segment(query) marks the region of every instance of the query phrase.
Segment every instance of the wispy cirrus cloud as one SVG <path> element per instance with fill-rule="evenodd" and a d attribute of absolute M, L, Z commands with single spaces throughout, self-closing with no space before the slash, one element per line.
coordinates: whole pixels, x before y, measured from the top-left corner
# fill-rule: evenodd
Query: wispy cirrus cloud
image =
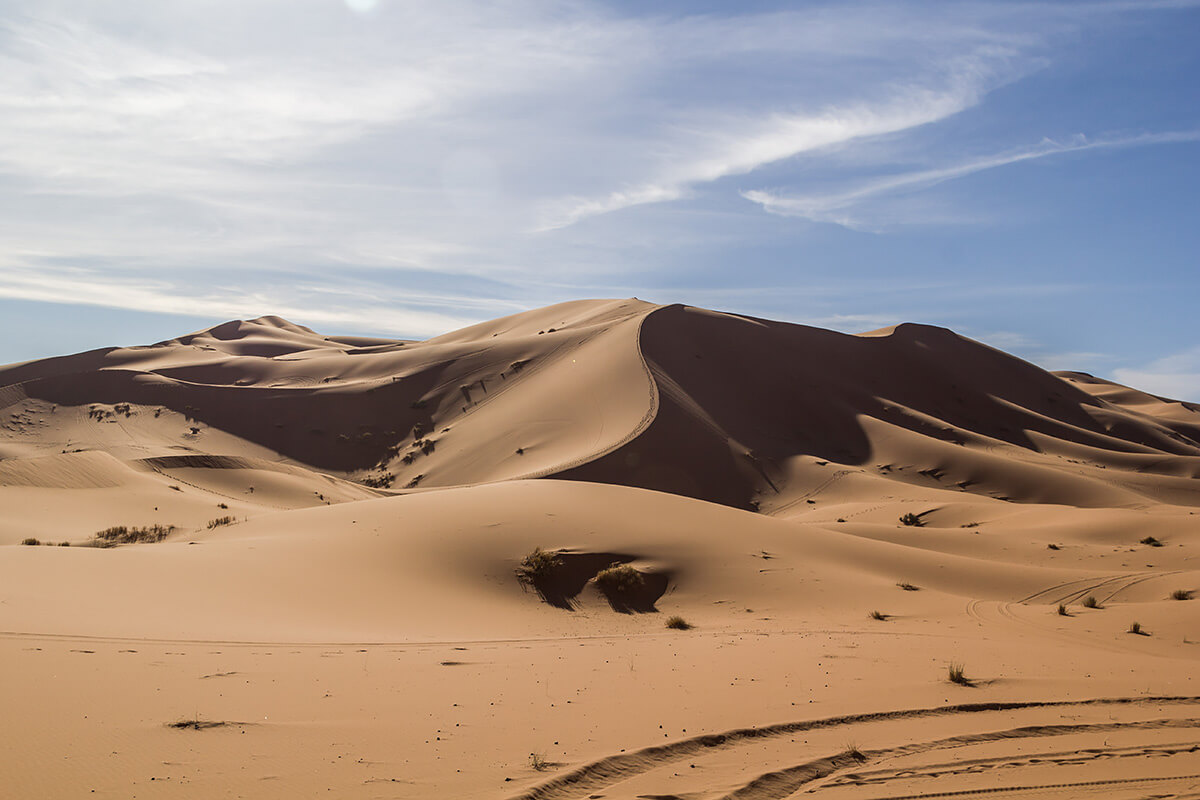
<path fill-rule="evenodd" d="M 854 187 L 807 195 L 784 194 L 763 190 L 743 190 L 740 195 L 772 214 L 837 224 L 851 229 L 877 232 L 881 229 L 866 217 L 856 216 L 855 210 L 881 197 L 920 190 L 977 173 L 1022 162 L 1082 151 L 1146 146 L 1200 141 L 1200 129 L 1121 136 L 1107 136 L 1091 139 L 1080 133 L 1064 141 L 1045 140 L 1033 146 L 978 158 L 946 166 L 888 175 L 870 180 Z"/>

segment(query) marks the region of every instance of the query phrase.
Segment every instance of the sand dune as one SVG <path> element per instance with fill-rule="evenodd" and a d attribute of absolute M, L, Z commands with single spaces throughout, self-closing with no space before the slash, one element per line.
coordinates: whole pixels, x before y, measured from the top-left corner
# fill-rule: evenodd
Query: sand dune
<path fill-rule="evenodd" d="M 612 300 L 571 302 L 496 320 L 422 342 L 323 335 L 276 317 L 231 322 L 149 346 L 105 349 L 0 368 L 0 591 L 0 646 L 5 666 L 5 771 L 13 796 L 206 796 L 739 798 L 963 796 L 1002 789 L 1009 795 L 1186 796 L 1200 792 L 1197 593 L 1200 597 L 1200 408 L 1075 372 L 1052 373 L 944 329 L 907 324 L 855 336 L 694 308 Z M 98 531 L 117 527 L 170 531 L 158 542 L 95 547 Z M 516 571 L 539 547 L 545 555 L 523 584 Z M 963 684 L 947 681 L 949 663 L 965 664 Z M 27 538 L 71 547 L 20 546 Z"/>

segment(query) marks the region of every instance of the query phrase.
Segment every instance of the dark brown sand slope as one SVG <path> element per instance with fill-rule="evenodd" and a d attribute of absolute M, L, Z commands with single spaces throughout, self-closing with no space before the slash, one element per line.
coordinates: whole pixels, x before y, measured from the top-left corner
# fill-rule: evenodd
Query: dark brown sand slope
<path fill-rule="evenodd" d="M 233 322 L 168 341 L 0 367 L 0 680 L 0 797 L 724 798 L 849 797 L 1200 797 L 1200 408 L 1077 373 L 1052 373 L 944 329 L 908 324 L 856 336 L 687 307 L 612 300 L 571 302 L 497 320 L 422 342 L 322 335 L 275 317 Z M 523 584 L 516 570 L 537 547 L 548 554 Z M 948 665 L 964 664 L 963 681 L 950 682 Z"/>

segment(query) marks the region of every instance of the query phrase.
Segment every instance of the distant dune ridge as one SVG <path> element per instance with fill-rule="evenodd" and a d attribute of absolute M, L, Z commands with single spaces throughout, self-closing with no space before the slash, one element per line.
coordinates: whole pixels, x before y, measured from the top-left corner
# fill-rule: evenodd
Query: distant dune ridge
<path fill-rule="evenodd" d="M 995 783 L 936 767 L 948 748 L 980 748 L 978 764 L 1000 769 L 992 742 L 963 718 L 980 710 L 896 712 L 978 697 L 1009 704 L 982 727 L 1026 731 L 1008 738 L 1074 736 L 1055 743 L 1076 771 L 1024 765 L 1040 777 L 1009 787 L 1089 786 L 1100 795 L 1139 777 L 1144 754 L 1179 746 L 1151 777 L 1182 791 L 1200 764 L 1179 742 L 1200 740 L 1191 710 L 1200 587 L 1200 408 L 1076 372 L 1053 373 L 942 328 L 911 323 L 855 335 L 678 305 L 658 306 L 633 299 L 568 302 L 476 325 L 422 342 L 324 335 L 274 316 L 231 322 L 149 346 L 112 348 L 0 367 L 0 508 L 0 634 L 13 679 L 35 680 L 50 649 L 68 690 L 60 702 L 36 691 L 11 713 L 32 715 L 43 701 L 70 717 L 92 675 L 65 654 L 109 652 L 102 673 L 132 692 L 176 646 L 196 657 L 213 642 L 240 649 L 212 674 L 317 675 L 354 684 L 359 678 L 315 657 L 320 647 L 372 654 L 384 674 L 409 660 L 437 703 L 465 693 L 481 700 L 456 736 L 387 728 L 358 710 L 387 700 L 396 683 L 364 683 L 325 705 L 278 700 L 285 719 L 328 719 L 369 750 L 384 734 L 442 754 L 389 770 L 415 782 L 408 796 L 587 797 L 620 785 L 621 796 L 784 797 L 815 781 L 833 796 L 852 796 L 850 770 L 872 761 L 869 784 L 899 795 L 994 788 Z M 542 702 L 519 675 L 564 676 L 580 717 L 555 717 L 556 736 L 496 737 L 496 697 L 515 705 Z M 1077 766 L 1115 720 L 1111 707 L 1071 706 L 1098 727 L 1065 731 L 1043 701 L 1068 705 L 1101 696 L 1120 699 L 1120 728 L 1104 769 Z M 264 786 L 221 769 L 238 758 L 219 748 L 208 753 L 207 788 L 292 797 L 308 785 L 296 778 Z M 828 719 L 852 711 L 886 715 L 820 724 L 854 731 L 859 751 L 832 740 L 793 754 L 782 744 L 821 710 Z M 159 698 L 138 700 L 107 718 L 131 737 L 227 735 L 184 721 L 192 733 L 145 731 L 145 716 L 176 707 Z M 275 737 L 262 719 L 258 731 L 232 722 L 281 764 L 296 747 L 308 758 L 329 761 L 325 739 Z M 612 716 L 613 689 L 662 717 L 667 735 Z M 691 739 L 706 731 L 755 742 L 741 767 Z M 56 786 L 65 794 L 88 788 L 103 752 L 99 740 Z M 203 692 L 210 708 L 249 725 L 254 702 Z M 327 768 L 326 777 L 348 797 L 374 782 Z M 657 678 L 634 681 L 606 664 L 637 660 Z M 27 753 L 54 740 L 8 736 L 0 744 Z M 746 688 L 738 664 L 773 664 Z M 447 765 L 476 751 L 488 756 L 460 774 Z M 195 692 L 190 677 L 171 672 L 172 692 Z M 952 659 L 968 662 L 954 685 L 943 678 Z M 703 712 L 685 701 L 692 690 L 712 697 Z M 148 744 L 143 767 L 162 767 Z M 770 735 L 737 733 L 769 722 Z M 529 763 L 528 749 L 558 746 Z"/>

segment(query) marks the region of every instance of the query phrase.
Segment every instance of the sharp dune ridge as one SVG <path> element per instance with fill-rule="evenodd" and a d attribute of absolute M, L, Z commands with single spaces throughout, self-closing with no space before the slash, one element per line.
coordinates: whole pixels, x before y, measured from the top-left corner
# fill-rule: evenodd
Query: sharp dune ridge
<path fill-rule="evenodd" d="M 424 341 L 325 335 L 275 316 L 237 320 L 146 346 L 115 347 L 0 367 L 0 641 L 10 693 L 1 743 L 22 796 L 130 796 L 153 777 L 155 793 L 293 797 L 328 790 L 339 796 L 454 797 L 786 797 L 802 791 L 836 797 L 961 795 L 998 790 L 1029 797 L 1053 787 L 1118 798 L 1147 784 L 1179 796 L 1200 790 L 1200 744 L 1178 741 L 1195 727 L 1196 592 L 1200 590 L 1200 408 L 1077 372 L 1051 372 L 943 328 L 909 323 L 855 335 L 685 306 L 627 300 L 572 301 L 483 323 Z M 50 778 L 39 765 L 68 738 L 76 745 Z"/>

